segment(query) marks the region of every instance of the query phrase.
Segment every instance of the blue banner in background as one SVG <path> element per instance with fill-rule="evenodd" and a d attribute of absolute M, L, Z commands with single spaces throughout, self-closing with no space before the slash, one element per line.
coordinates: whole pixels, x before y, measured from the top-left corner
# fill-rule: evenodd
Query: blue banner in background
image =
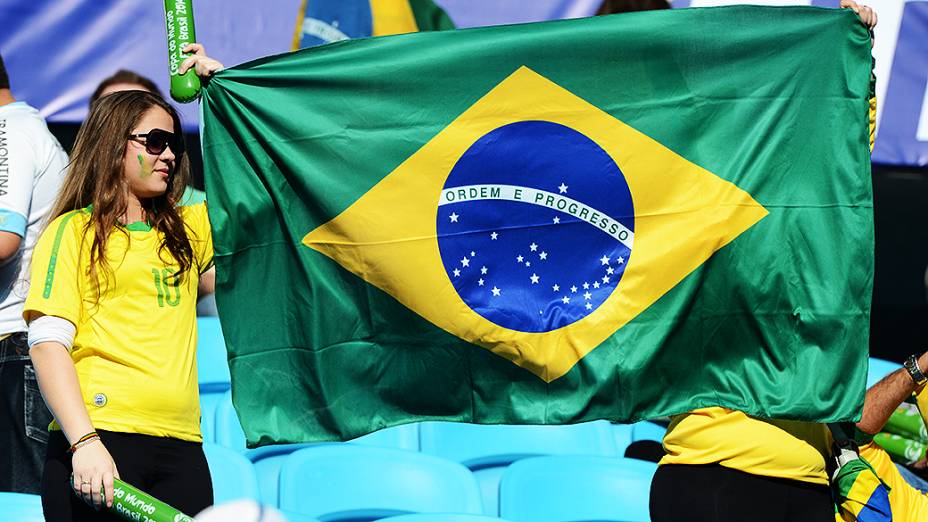
<path fill-rule="evenodd" d="M 10 0 L 0 3 L 0 50 L 10 74 L 14 95 L 38 108 L 52 122 L 81 122 L 86 114 L 88 99 L 99 82 L 121 68 L 132 70 L 153 79 L 166 94 L 168 85 L 163 2 L 151 0 L 58 0 L 52 1 Z M 879 106 L 877 139 L 873 159 L 877 163 L 928 166 L 928 2 L 921 0 L 871 0 L 880 15 L 875 50 Z M 291 49 L 301 0 L 277 0 L 273 3 L 238 0 L 194 0 L 197 35 L 212 55 L 229 66 Z M 434 0 L 446 11 L 458 28 L 587 16 L 595 12 L 602 0 Z M 729 0 L 675 0 L 674 7 L 694 7 L 739 3 L 835 7 L 839 0 L 756 0 L 748 3 Z M 198 123 L 197 104 L 179 106 L 186 127 L 195 128 Z"/>

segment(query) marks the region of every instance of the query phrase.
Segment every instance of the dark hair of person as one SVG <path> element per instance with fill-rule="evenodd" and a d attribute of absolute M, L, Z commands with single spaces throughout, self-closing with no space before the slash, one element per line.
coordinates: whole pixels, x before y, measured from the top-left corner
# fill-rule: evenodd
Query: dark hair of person
<path fill-rule="evenodd" d="M 642 11 L 664 9 L 669 9 L 671 4 L 666 0 L 604 0 L 596 15 L 604 15 L 628 12 Z"/>
<path fill-rule="evenodd" d="M 9 78 L 1 55 L 0 54 L 0 89 L 10 89 Z"/>
<path fill-rule="evenodd" d="M 131 90 L 116 92 L 103 97 L 93 104 L 89 116 L 79 130 L 70 158 L 69 170 L 48 219 L 52 220 L 68 212 L 92 206 L 91 217 L 88 221 L 84 236 L 93 228 L 89 269 L 92 281 L 100 281 L 105 288 L 111 274 L 105 253 L 108 240 L 113 232 L 127 233 L 119 221 L 128 208 L 127 194 L 128 190 L 124 172 L 126 148 L 133 129 L 149 110 L 156 107 L 165 110 L 173 121 L 173 133 L 181 135 L 181 123 L 176 110 L 161 97 L 144 91 Z M 182 155 L 175 162 L 164 194 L 141 200 L 144 216 L 151 227 L 162 233 L 159 256 L 167 249 L 179 265 L 179 270 L 174 276 L 179 284 L 194 264 L 194 256 L 185 225 L 175 204 L 181 197 L 189 179 L 189 163 L 186 155 Z M 98 284 L 98 296 L 102 292 Z"/>
<path fill-rule="evenodd" d="M 103 91 L 108 87 L 115 84 L 123 83 L 140 85 L 147 91 L 163 98 L 163 96 L 155 83 L 148 78 L 131 71 L 125 69 L 121 69 L 101 82 L 95 90 L 90 99 L 90 105 L 99 99 Z"/>

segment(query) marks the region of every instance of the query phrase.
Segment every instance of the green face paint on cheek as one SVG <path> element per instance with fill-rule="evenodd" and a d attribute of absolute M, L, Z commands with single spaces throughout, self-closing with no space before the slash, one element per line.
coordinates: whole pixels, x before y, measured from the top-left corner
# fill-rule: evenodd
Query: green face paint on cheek
<path fill-rule="evenodd" d="M 150 177 L 152 173 L 152 169 L 145 165 L 144 159 L 142 155 L 138 153 L 137 157 L 140 167 L 139 177 L 143 179 Z"/>

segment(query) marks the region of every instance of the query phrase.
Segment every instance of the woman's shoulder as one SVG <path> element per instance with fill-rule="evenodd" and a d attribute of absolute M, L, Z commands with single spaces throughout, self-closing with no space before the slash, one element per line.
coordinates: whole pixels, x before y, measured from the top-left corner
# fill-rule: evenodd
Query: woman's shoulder
<path fill-rule="evenodd" d="M 55 218 L 50 221 L 43 234 L 54 234 L 59 235 L 67 231 L 83 230 L 91 215 L 91 209 L 87 207 L 66 212 Z"/>

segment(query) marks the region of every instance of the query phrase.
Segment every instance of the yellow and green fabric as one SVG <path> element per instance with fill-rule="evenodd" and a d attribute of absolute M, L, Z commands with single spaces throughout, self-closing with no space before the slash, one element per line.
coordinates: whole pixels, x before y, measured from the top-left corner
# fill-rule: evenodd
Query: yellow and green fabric
<path fill-rule="evenodd" d="M 292 48 L 294 50 L 347 39 L 449 29 L 454 29 L 454 24 L 446 13 L 431 0 L 301 0 Z"/>
<path fill-rule="evenodd" d="M 348 438 L 388 426 L 430 418 L 483 423 L 569 423 L 601 418 L 630 421 L 718 405 L 764 417 L 817 421 L 854 419 L 859 413 L 864 391 L 873 259 L 868 113 L 871 88 L 869 34 L 852 12 L 812 8 L 738 7 L 641 13 L 460 31 L 423 32 L 343 42 L 251 62 L 218 73 L 203 94 L 205 177 L 216 246 L 218 304 L 229 349 L 235 401 L 250 444 Z"/>

